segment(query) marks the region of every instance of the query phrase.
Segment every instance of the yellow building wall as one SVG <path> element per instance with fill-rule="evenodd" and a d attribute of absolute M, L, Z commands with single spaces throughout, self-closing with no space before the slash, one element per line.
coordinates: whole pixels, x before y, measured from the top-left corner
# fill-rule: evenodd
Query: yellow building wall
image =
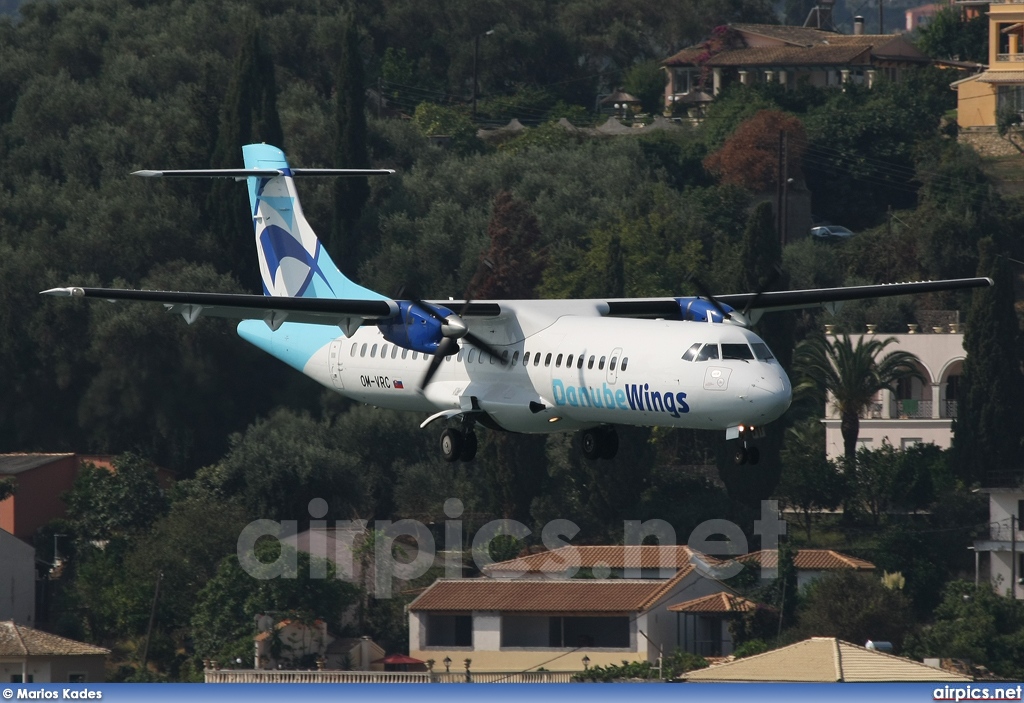
<path fill-rule="evenodd" d="M 974 80 L 962 83 L 957 86 L 958 98 L 957 123 L 960 128 L 983 127 L 994 127 L 996 123 L 996 113 L 997 99 L 995 85 Z"/>

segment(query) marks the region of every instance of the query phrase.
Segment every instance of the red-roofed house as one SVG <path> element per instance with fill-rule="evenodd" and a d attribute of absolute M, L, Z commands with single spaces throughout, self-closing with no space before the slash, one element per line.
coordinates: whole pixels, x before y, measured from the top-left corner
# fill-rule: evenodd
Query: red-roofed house
<path fill-rule="evenodd" d="M 797 574 L 797 584 L 800 588 L 833 571 L 848 569 L 873 573 L 877 568 L 870 562 L 832 550 L 820 549 L 799 549 L 793 559 Z M 737 561 L 770 569 L 778 569 L 778 551 L 766 550 L 735 557 Z"/>
<path fill-rule="evenodd" d="M 732 634 L 729 627 L 731 621 L 748 613 L 767 607 L 732 593 L 721 592 L 675 604 L 668 607 L 668 611 L 676 614 L 678 631 L 686 634 L 685 641 L 685 650 L 702 656 L 729 656 L 733 651 Z"/>
<path fill-rule="evenodd" d="M 646 579 L 653 578 L 667 579 L 673 576 L 681 569 L 690 565 L 695 558 L 711 564 L 718 562 L 714 558 L 698 553 L 684 545 L 639 545 L 581 546 L 569 545 L 558 549 L 531 554 L 483 567 L 484 574 L 493 578 L 519 578 L 527 576 L 560 579 L 579 577 Z"/>
<path fill-rule="evenodd" d="M 13 621 L 21 625 L 34 625 L 36 585 L 35 549 L 0 528 L 0 621 Z"/>
<path fill-rule="evenodd" d="M 474 669 L 493 671 L 525 671 L 543 666 L 550 671 L 575 671 L 584 669 L 584 656 L 591 665 L 619 664 L 623 661 L 656 661 L 659 655 L 686 645 L 676 627 L 676 618 L 666 610 L 670 603 L 727 590 L 722 583 L 701 575 L 689 562 L 670 578 L 490 578 L 438 580 L 409 605 L 410 655 L 421 660 L 471 660 Z M 491 573 L 500 573 L 499 565 L 491 565 Z"/>
<path fill-rule="evenodd" d="M 0 683 L 88 683 L 103 682 L 105 678 L 105 660 L 109 650 L 6 621 L 0 623 Z"/>
<path fill-rule="evenodd" d="M 678 104 L 699 107 L 711 101 L 730 83 L 750 84 L 776 82 L 787 87 L 805 84 L 817 87 L 838 87 L 848 82 L 865 83 L 870 87 L 879 76 L 899 81 L 904 71 L 928 65 L 930 60 L 901 35 L 844 35 L 814 28 L 750 24 L 732 24 L 717 30 L 714 38 L 705 44 L 685 49 L 665 60 L 662 64 L 668 74 L 665 96 L 666 111 Z"/>

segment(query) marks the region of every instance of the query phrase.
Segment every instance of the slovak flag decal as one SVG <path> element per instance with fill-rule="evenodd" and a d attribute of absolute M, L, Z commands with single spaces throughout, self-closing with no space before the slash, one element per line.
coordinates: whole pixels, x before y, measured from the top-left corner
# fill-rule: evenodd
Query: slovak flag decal
<path fill-rule="evenodd" d="M 404 386 L 402 381 L 396 379 L 393 383 L 393 387 L 396 389 L 404 389 Z"/>

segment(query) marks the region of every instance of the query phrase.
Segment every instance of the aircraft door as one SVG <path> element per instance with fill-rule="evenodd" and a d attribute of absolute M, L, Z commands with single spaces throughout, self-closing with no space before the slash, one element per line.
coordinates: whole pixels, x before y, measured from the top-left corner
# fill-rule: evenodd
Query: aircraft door
<path fill-rule="evenodd" d="M 610 385 L 614 385 L 617 380 L 618 369 L 621 364 L 622 354 L 622 348 L 616 348 L 611 351 L 607 368 L 607 381 Z"/>
<path fill-rule="evenodd" d="M 344 338 L 338 338 L 331 343 L 329 353 L 329 372 L 334 386 L 338 389 L 344 389 L 344 385 L 342 379 L 343 364 L 342 349 Z"/>

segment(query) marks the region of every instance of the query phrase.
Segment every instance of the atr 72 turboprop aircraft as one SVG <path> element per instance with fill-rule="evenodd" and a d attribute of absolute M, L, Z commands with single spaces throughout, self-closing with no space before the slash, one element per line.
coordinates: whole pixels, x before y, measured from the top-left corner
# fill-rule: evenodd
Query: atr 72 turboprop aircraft
<path fill-rule="evenodd" d="M 522 433 L 581 432 L 583 453 L 590 459 L 613 458 L 619 445 L 614 425 L 663 426 L 726 431 L 727 439 L 739 439 L 735 462 L 757 464 L 756 428 L 780 417 L 792 402 L 791 382 L 764 342 L 749 327 L 748 319 L 765 311 L 836 305 L 848 300 L 992 285 L 990 279 L 980 278 L 825 289 L 674 298 L 570 300 L 445 301 L 394 300 L 352 282 L 337 269 L 303 215 L 293 179 L 305 176 L 364 176 L 394 173 L 386 170 L 291 169 L 280 149 L 260 143 L 243 147 L 245 169 L 136 172 L 143 177 L 222 177 L 247 181 L 264 296 L 73 287 L 43 291 L 50 295 L 156 302 L 193 324 L 202 315 L 240 319 L 238 335 L 326 386 L 350 398 L 373 405 L 428 414 L 421 428 L 440 418 L 449 422 L 439 441 L 446 461 L 471 460 L 477 449 L 474 425 Z"/>

